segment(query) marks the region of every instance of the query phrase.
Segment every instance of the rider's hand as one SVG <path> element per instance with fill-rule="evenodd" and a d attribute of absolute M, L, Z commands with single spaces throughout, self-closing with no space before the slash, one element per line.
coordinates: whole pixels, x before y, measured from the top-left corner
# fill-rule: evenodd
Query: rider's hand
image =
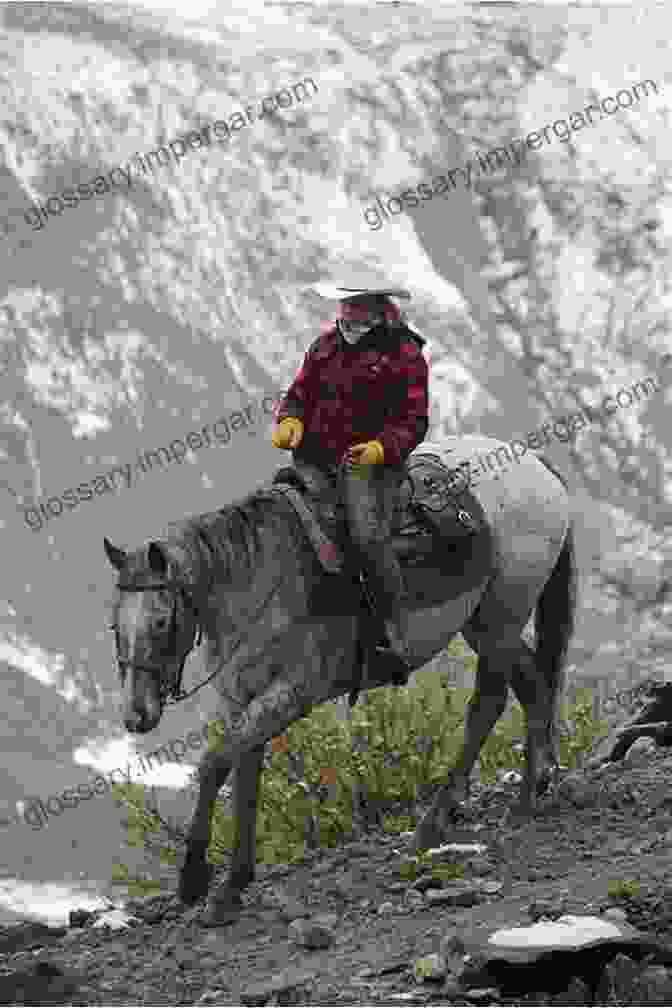
<path fill-rule="evenodd" d="M 377 440 L 373 440 L 367 442 L 351 446 L 345 453 L 345 459 L 352 464 L 382 464 L 384 461 L 384 449 L 382 443 Z"/>
<path fill-rule="evenodd" d="M 303 423 L 300 419 L 293 417 L 287 417 L 278 424 L 273 432 L 271 440 L 274 447 L 287 450 L 291 450 L 297 448 L 303 437 L 304 427 Z"/>

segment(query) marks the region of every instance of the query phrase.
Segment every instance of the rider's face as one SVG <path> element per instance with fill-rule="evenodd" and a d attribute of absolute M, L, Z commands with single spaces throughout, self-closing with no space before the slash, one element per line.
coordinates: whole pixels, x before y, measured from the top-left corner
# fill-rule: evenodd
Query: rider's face
<path fill-rule="evenodd" d="M 354 345 L 373 328 L 382 321 L 382 316 L 378 310 L 368 302 L 346 301 L 339 304 L 339 325 L 344 338 L 350 345 Z"/>

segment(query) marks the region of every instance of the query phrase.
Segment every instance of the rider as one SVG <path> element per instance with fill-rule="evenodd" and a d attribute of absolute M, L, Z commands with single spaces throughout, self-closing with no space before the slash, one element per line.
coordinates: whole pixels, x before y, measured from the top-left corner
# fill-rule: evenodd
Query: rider
<path fill-rule="evenodd" d="M 396 682 L 405 685 L 410 672 L 402 573 L 391 543 L 391 523 L 407 456 L 425 437 L 428 427 L 428 366 L 422 354 L 423 338 L 408 326 L 393 298 L 411 298 L 407 291 L 388 288 L 347 288 L 316 285 L 317 294 L 339 301 L 337 317 L 309 348 L 302 366 L 278 408 L 272 442 L 276 448 L 292 449 L 295 466 L 316 468 L 323 473 L 338 471 L 351 541 L 367 579 L 367 584 L 386 633 Z"/>

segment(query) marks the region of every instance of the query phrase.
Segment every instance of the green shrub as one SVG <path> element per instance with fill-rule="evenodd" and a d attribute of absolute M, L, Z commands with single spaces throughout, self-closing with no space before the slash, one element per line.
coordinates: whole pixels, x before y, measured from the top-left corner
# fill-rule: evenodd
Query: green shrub
<path fill-rule="evenodd" d="M 635 899 L 640 895 L 641 889 L 641 883 L 637 880 L 613 880 L 608 885 L 608 896 L 613 899 Z"/>
<path fill-rule="evenodd" d="M 363 695 L 349 724 L 340 721 L 330 703 L 314 709 L 309 716 L 294 723 L 276 743 L 261 782 L 257 829 L 257 860 L 267 863 L 293 863 L 301 860 L 309 847 L 335 847 L 358 823 L 362 805 L 377 812 L 378 821 L 388 833 L 398 833 L 416 826 L 415 801 L 426 797 L 445 778 L 458 753 L 463 737 L 464 713 L 470 690 L 449 687 L 443 675 L 420 674 L 416 688 L 380 688 Z M 184 842 L 184 834 L 162 821 L 160 816 L 145 807 L 142 784 L 115 785 L 116 793 L 127 807 L 127 844 L 144 847 L 163 863 L 176 863 L 176 847 Z M 482 750 L 480 764 L 482 782 L 493 783 L 497 769 L 524 768 L 524 757 L 511 747 L 525 736 L 524 712 L 516 701 L 507 717 L 501 718 Z M 577 730 L 571 738 L 562 740 L 561 761 L 571 767 L 605 727 L 592 719 L 592 702 L 583 698 L 568 712 Z M 220 800 L 215 805 L 209 861 L 222 865 L 235 845 L 235 820 L 226 814 Z M 216 748 L 222 729 L 214 721 L 209 730 L 209 748 Z M 146 884 L 146 880 L 125 878 L 126 883 Z M 454 655 L 462 644 L 453 642 Z"/>
<path fill-rule="evenodd" d="M 593 706 L 592 691 L 587 688 L 582 688 L 577 691 L 577 700 L 572 708 L 563 710 L 563 718 L 572 723 L 573 729 L 571 736 L 561 739 L 561 762 L 573 769 L 580 763 L 581 756 L 591 750 L 595 742 L 608 734 L 609 726 L 605 721 L 593 719 Z"/>

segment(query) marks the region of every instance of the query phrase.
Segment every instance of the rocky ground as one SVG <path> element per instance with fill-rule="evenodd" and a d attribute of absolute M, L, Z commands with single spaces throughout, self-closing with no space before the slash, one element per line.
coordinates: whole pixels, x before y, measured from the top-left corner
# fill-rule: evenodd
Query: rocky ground
<path fill-rule="evenodd" d="M 6 930 L 1 939 L 0 1004 L 126 1005 L 269 1004 L 337 1005 L 454 1004 L 672 1004 L 672 755 L 645 742 L 623 761 L 564 776 L 560 801 L 545 800 L 535 821 L 526 825 L 501 823 L 515 790 L 509 786 L 477 788 L 451 841 L 485 847 L 437 855 L 432 866 L 412 867 L 411 836 L 388 837 L 378 829 L 335 850 L 319 852 L 297 867 L 260 868 L 258 881 L 250 888 L 240 920 L 228 927 L 206 928 L 202 922 L 203 905 L 184 911 L 167 895 L 128 904 L 139 920 L 123 930 L 93 929 L 91 918 L 81 927 L 49 932 L 41 925 Z M 538 965 L 499 965 L 476 953 L 493 929 L 569 914 L 605 914 L 609 919 L 636 927 L 644 937 L 580 952 L 556 952 Z M 464 868 L 458 880 L 446 861 Z"/>

